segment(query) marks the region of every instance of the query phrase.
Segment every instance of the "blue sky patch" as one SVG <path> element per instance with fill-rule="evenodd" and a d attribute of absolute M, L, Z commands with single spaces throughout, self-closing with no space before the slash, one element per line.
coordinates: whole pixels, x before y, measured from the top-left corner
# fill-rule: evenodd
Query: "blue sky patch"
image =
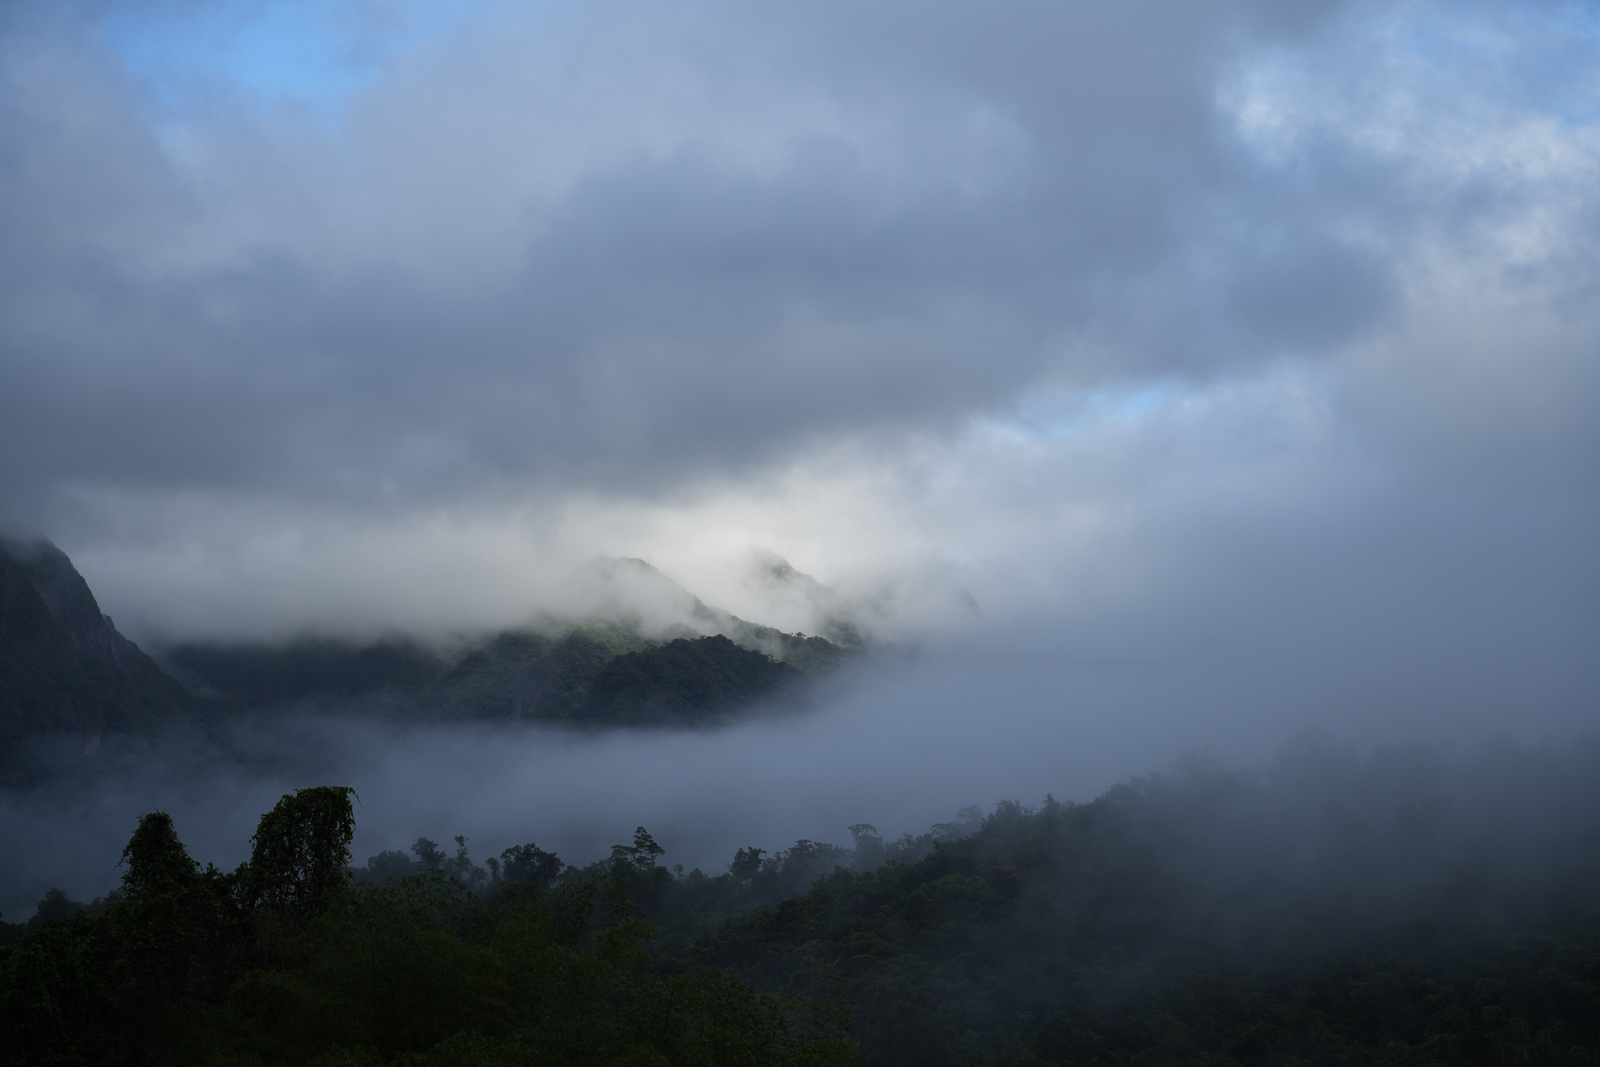
<path fill-rule="evenodd" d="M 102 19 L 105 39 L 125 68 L 147 86 L 162 107 L 179 112 L 216 93 L 241 93 L 264 107 L 291 100 L 322 110 L 335 110 L 351 93 L 372 81 L 394 55 L 422 44 L 445 30 L 472 6 L 475 0 L 389 0 L 383 3 L 294 0 L 225 0 L 209 3 L 155 2 L 114 6 Z"/>

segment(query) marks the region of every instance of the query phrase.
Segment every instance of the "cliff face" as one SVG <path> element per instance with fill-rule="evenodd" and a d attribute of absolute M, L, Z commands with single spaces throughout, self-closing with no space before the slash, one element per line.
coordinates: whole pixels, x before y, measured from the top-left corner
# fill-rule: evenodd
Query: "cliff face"
<path fill-rule="evenodd" d="M 102 613 L 90 589 L 64 552 L 46 540 L 29 545 L 6 544 L 7 553 L 29 580 L 56 623 L 63 627 L 81 652 L 111 667 L 131 669 L 145 656 L 135 645 L 116 630 L 109 616 Z"/>
<path fill-rule="evenodd" d="M 67 556 L 47 541 L 26 544 L 0 540 L 0 784 L 22 784 L 40 774 L 38 746 L 47 741 L 90 752 L 106 730 L 145 734 L 186 719 L 196 710 L 196 701 L 134 644 L 116 630 Z"/>

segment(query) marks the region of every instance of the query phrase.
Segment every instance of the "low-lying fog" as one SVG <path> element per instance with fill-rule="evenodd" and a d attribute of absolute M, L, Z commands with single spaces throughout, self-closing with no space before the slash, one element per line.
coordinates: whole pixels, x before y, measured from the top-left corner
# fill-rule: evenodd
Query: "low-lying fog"
<path fill-rule="evenodd" d="M 1028 627 L 1010 626 L 912 656 L 869 664 L 829 684 L 808 709 L 772 713 L 706 732 L 625 732 L 579 736 L 539 728 L 387 726 L 325 709 L 268 722 L 238 736 L 234 757 L 186 744 L 100 753 L 104 774 L 91 786 L 68 784 L 0 799 L 0 849 L 6 857 L 0 909 L 8 920 L 26 919 L 46 887 L 59 885 L 85 901 L 117 887 L 119 854 L 141 812 L 170 811 L 192 855 L 227 868 L 245 859 L 256 820 L 288 789 L 319 783 L 350 784 L 359 793 L 356 863 L 383 849 L 406 849 L 420 835 L 444 844 L 464 833 L 476 861 L 530 840 L 578 864 L 601 858 L 643 823 L 668 850 L 663 862 L 720 874 L 737 847 L 755 845 L 774 851 L 800 838 L 849 844 L 849 824 L 868 821 L 889 837 L 924 831 L 968 804 L 991 805 L 1001 798 L 1089 800 L 1117 782 L 1200 751 L 1228 766 L 1260 767 L 1297 734 L 1316 729 L 1361 746 L 1448 741 L 1465 752 L 1499 732 L 1526 742 L 1570 738 L 1590 727 L 1587 706 L 1548 701 L 1518 717 L 1505 715 L 1506 692 L 1483 688 L 1479 679 L 1383 678 L 1387 695 L 1348 663 L 1249 663 L 1228 653 L 1136 662 L 1078 660 Z M 241 751 L 258 770 L 234 762 Z"/>

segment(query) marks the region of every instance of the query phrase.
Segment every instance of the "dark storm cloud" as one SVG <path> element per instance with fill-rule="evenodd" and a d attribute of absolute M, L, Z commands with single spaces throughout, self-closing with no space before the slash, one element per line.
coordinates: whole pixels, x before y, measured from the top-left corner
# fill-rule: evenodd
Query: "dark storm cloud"
<path fill-rule="evenodd" d="M 354 98 L 337 136 L 294 114 L 223 96 L 191 114 L 170 115 L 107 53 L 92 10 L 15 13 L 6 29 L 5 188 L 6 497 L 35 503 L 63 483 L 346 495 L 379 484 L 412 493 L 476 486 L 503 477 L 625 485 L 770 459 L 821 433 L 956 422 L 977 406 L 1005 405 L 1044 372 L 1090 381 L 1119 372 L 1204 374 L 1289 349 L 1312 353 L 1371 329 L 1393 303 L 1391 266 L 1331 232 L 1304 203 L 1262 203 L 1248 224 L 1271 238 L 1236 243 L 1204 217 L 1217 198 L 1255 201 L 1215 103 L 1216 85 L 1247 50 L 1317 32 L 1335 4 L 1043 4 L 672 9 L 607 4 L 540 15 L 492 6 Z M 1224 301 L 1188 311 L 1174 293 L 1156 311 L 1124 294 L 1162 279 L 1201 248 Z M 1077 365 L 1062 350 L 1092 332 L 1120 351 Z"/>
<path fill-rule="evenodd" d="M 1287 706 L 1310 698 L 1283 679 L 1319 678 L 1319 702 L 1516 715 L 1517 693 L 1565 716 L 1595 696 L 1597 383 L 1596 106 L 1579 7 L 1151 2 L 1117 4 L 476 5 L 335 101 L 262 100 L 223 79 L 174 97 L 127 72 L 102 30 L 105 7 L 13 6 L 0 48 L 0 519 L 52 533 L 129 632 L 194 636 L 504 626 L 535 611 L 557 575 L 598 554 L 648 557 L 708 599 L 759 619 L 767 605 L 716 568 L 758 543 L 836 587 L 893 638 L 971 625 L 973 600 L 989 627 L 1022 618 L 1099 658 L 1140 659 L 1218 647 L 1214 708 L 1266 685 Z"/>

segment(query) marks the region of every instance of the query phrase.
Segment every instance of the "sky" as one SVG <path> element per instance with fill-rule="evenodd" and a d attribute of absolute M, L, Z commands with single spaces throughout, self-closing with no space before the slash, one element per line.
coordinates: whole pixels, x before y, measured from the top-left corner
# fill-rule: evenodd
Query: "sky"
<path fill-rule="evenodd" d="M 642 557 L 705 599 L 747 617 L 813 633 L 815 605 L 778 595 L 760 569 L 775 554 L 831 588 L 875 637 L 922 657 L 868 683 L 889 719 L 921 709 L 951 739 L 995 714 L 991 770 L 1028 743 L 1022 707 L 1069 706 L 1083 791 L 1154 766 L 1186 745 L 1257 754 L 1310 726 L 1366 741 L 1592 732 L 1600 693 L 1600 62 L 1600 13 L 1589 3 L 1192 0 L 806 3 L 636 2 L 20 2 L 0 15 L 0 525 L 57 541 L 122 629 L 141 642 L 407 631 L 437 637 L 518 623 L 562 596 L 568 577 L 598 557 Z M 1138 698 L 1063 695 L 1103 663 L 1162 679 Z M 927 823 L 981 797 L 955 783 Z"/>

